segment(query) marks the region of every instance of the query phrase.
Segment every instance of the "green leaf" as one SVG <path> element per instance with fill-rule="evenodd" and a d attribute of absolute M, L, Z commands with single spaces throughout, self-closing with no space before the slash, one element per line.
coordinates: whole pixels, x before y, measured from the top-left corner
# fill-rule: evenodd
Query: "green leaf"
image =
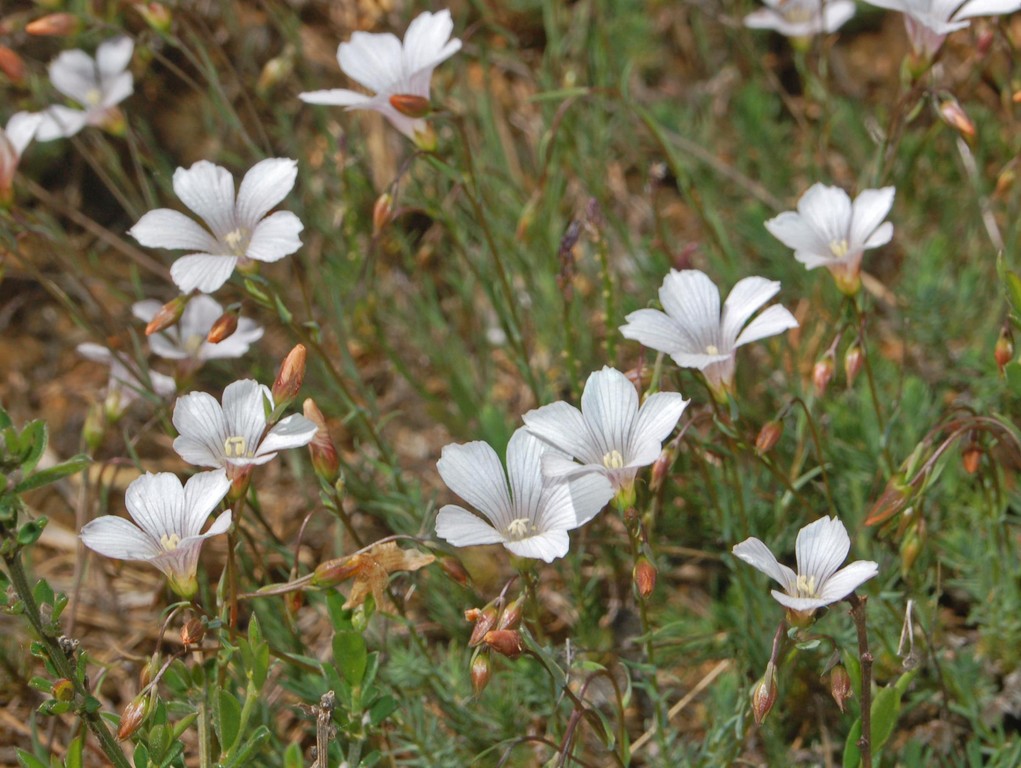
<path fill-rule="evenodd" d="M 1021 317 L 1021 276 L 1006 267 L 1006 263 L 1002 253 L 998 254 L 996 266 L 998 274 L 1005 290 L 1006 297 L 1013 313 L 1016 316 Z"/>
<path fill-rule="evenodd" d="M 48 765 L 30 753 L 21 749 L 17 749 L 16 752 L 20 765 L 24 768 L 49 768 Z"/>
<path fill-rule="evenodd" d="M 38 605 L 53 605 L 55 594 L 51 586 L 44 580 L 40 580 L 33 589 L 33 598 Z"/>
<path fill-rule="evenodd" d="M 265 744 L 270 739 L 271 733 L 266 725 L 260 725 L 253 733 L 251 737 L 242 745 L 234 756 L 223 764 L 223 768 L 234 768 L 234 766 L 245 766 L 249 765 L 250 759 L 255 752 L 260 751 Z"/>
<path fill-rule="evenodd" d="M 29 423 L 22 431 L 21 436 L 23 456 L 21 460 L 21 469 L 26 474 L 31 473 L 38 463 L 44 452 L 48 442 L 46 426 L 42 421 L 36 420 Z"/>
<path fill-rule="evenodd" d="M 392 696 L 385 695 L 373 703 L 369 710 L 369 715 L 370 721 L 373 726 L 377 726 L 393 713 L 398 707 L 398 703 Z"/>
<path fill-rule="evenodd" d="M 149 768 L 150 763 L 148 751 L 143 744 L 139 743 L 136 747 L 133 754 L 133 761 L 135 768 Z"/>
<path fill-rule="evenodd" d="M 286 749 L 283 756 L 283 768 L 305 768 L 305 765 L 301 749 L 300 744 L 296 742 L 292 742 Z"/>
<path fill-rule="evenodd" d="M 83 768 L 83 750 L 84 744 L 82 735 L 80 733 L 71 743 L 68 748 L 67 754 L 64 761 L 65 768 Z"/>
<path fill-rule="evenodd" d="M 877 756 L 893 732 L 899 714 L 902 697 L 911 681 L 917 673 L 917 669 L 905 673 L 893 684 L 880 689 L 872 701 L 871 710 L 871 749 L 873 757 Z M 846 741 L 843 763 L 844 768 L 857 768 L 862 760 L 857 741 L 861 738 L 862 725 L 860 717 L 853 724 Z"/>
<path fill-rule="evenodd" d="M 237 699 L 229 692 L 225 690 L 221 690 L 218 698 L 219 710 L 216 722 L 219 741 L 223 750 L 228 750 L 237 742 L 239 735 L 241 706 Z"/>
<path fill-rule="evenodd" d="M 91 463 L 91 459 L 84 454 L 80 454 L 58 465 L 36 473 L 25 479 L 13 488 L 13 493 L 19 494 L 48 485 L 80 472 Z"/>
<path fill-rule="evenodd" d="M 35 543 L 40 537 L 48 521 L 47 517 L 40 517 L 35 520 L 29 521 L 20 526 L 16 535 L 16 539 L 19 545 L 26 547 Z"/>
<path fill-rule="evenodd" d="M 353 686 L 360 685 L 364 676 L 367 660 L 367 651 L 365 641 L 361 634 L 353 631 L 341 631 L 334 634 L 333 644 L 334 663 L 341 672 L 348 683 Z"/>

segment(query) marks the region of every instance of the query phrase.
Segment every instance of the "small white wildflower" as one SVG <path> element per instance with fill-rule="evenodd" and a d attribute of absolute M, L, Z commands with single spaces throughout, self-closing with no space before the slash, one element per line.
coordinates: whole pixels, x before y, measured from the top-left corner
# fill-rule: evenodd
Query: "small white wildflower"
<path fill-rule="evenodd" d="M 211 233 L 180 212 L 169 209 L 158 209 L 148 212 L 128 232 L 143 246 L 187 250 L 191 253 L 180 258 L 171 266 L 171 278 L 184 294 L 196 289 L 204 293 L 214 292 L 224 284 L 240 261 L 274 262 L 295 252 L 302 245 L 299 235 L 303 228 L 301 221 L 292 212 L 280 211 L 267 215 L 294 187 L 298 164 L 292 159 L 274 158 L 260 161 L 246 173 L 235 198 L 234 180 L 228 170 L 207 161 L 197 161 L 190 169 L 178 168 L 173 177 L 174 191 L 184 204 L 207 224 Z"/>
<path fill-rule="evenodd" d="M 765 7 L 748 14 L 744 19 L 744 25 L 749 28 L 774 30 L 786 36 L 796 38 L 808 37 L 823 33 L 829 34 L 834 32 L 855 15 L 855 4 L 853 0 L 763 0 Z"/>
<path fill-rule="evenodd" d="M 782 306 L 775 305 L 766 309 L 750 322 L 750 318 L 780 290 L 780 283 L 760 277 L 744 278 L 735 285 L 725 302 L 721 317 L 718 287 L 703 272 L 696 270 L 671 271 L 664 280 L 659 292 L 660 302 L 665 312 L 653 309 L 640 309 L 626 316 L 627 323 L 619 329 L 626 338 L 636 340 L 650 348 L 669 354 L 679 366 L 700 369 L 715 397 L 722 399 L 733 389 L 736 348 L 799 326 L 792 314 Z"/>
<path fill-rule="evenodd" d="M 507 475 L 494 449 L 486 443 L 477 441 L 461 445 L 453 444 L 444 447 L 437 468 L 447 486 L 479 511 L 483 518 L 460 506 L 446 504 L 437 515 L 436 530 L 438 536 L 459 547 L 500 543 L 516 555 L 550 562 L 566 554 L 569 547 L 568 532 L 590 520 L 614 494 L 609 482 L 601 475 L 589 475 L 570 482 L 560 479 L 543 479 L 541 457 L 554 450 L 521 428 L 513 434 L 507 447 Z"/>
<path fill-rule="evenodd" d="M 149 562 L 165 573 L 173 590 L 182 597 L 191 598 L 197 590 L 196 573 L 200 549 L 204 539 L 225 533 L 230 526 L 232 517 L 229 510 L 222 512 L 204 533 L 199 533 L 210 514 L 225 496 L 230 485 L 223 471 L 197 473 L 182 487 L 180 480 L 172 473 L 146 474 L 136 479 L 127 487 L 125 505 L 135 524 L 114 515 L 107 515 L 91 521 L 82 528 L 81 537 L 84 544 L 100 554 L 117 559 Z"/>
<path fill-rule="evenodd" d="M 969 27 L 971 17 L 992 16 L 1012 13 L 1021 9 L 1021 0 L 934 0 L 864 0 L 869 4 L 886 9 L 902 12 L 913 52 L 927 59 L 934 57 L 948 34 Z"/>
<path fill-rule="evenodd" d="M 127 407 L 145 392 L 150 390 L 160 397 L 168 397 L 176 392 L 176 385 L 173 378 L 150 370 L 142 377 L 126 362 L 128 358 L 121 356 L 102 346 L 92 343 L 83 343 L 78 345 L 77 350 L 86 359 L 109 366 L 110 370 L 106 393 L 105 409 L 110 418 L 116 419 Z"/>
<path fill-rule="evenodd" d="M 370 109 L 381 113 L 398 130 L 413 140 L 426 129 L 423 119 L 410 117 L 397 110 L 391 102 L 391 97 L 412 96 L 429 101 L 431 76 L 435 67 L 461 49 L 460 39 L 449 39 L 454 25 L 448 9 L 437 13 L 425 12 L 414 19 L 407 29 L 403 43 L 391 33 L 381 34 L 354 32 L 349 42 L 341 43 L 337 53 L 338 62 L 343 72 L 364 87 L 376 93 L 371 96 L 346 89 L 335 89 L 301 93 L 300 98 L 307 103 L 344 106 L 350 109 Z"/>
<path fill-rule="evenodd" d="M 605 475 L 616 492 L 631 493 L 638 468 L 651 464 L 660 456 L 663 441 L 674 428 L 688 403 L 680 394 L 663 392 L 650 395 L 640 407 L 636 389 L 623 373 L 608 367 L 589 375 L 581 399 L 581 410 L 565 402 L 556 402 L 528 412 L 522 417 L 528 431 L 557 450 L 541 457 L 544 476 L 556 478 L 573 478 L 592 473 Z"/>
<path fill-rule="evenodd" d="M 765 544 L 757 538 L 750 538 L 733 547 L 734 555 L 772 578 L 780 584 L 784 591 L 772 590 L 771 595 L 785 607 L 800 614 L 809 614 L 815 610 L 841 600 L 878 573 L 878 565 L 871 561 L 856 561 L 840 569 L 849 552 L 850 542 L 845 526 L 836 517 L 830 518 L 824 517 L 802 528 L 798 534 L 796 544 L 797 573 L 778 562 Z"/>
<path fill-rule="evenodd" d="M 208 295 L 199 295 L 191 298 L 176 325 L 148 337 L 152 352 L 163 359 L 185 360 L 201 363 L 207 360 L 237 358 L 247 353 L 251 344 L 260 339 L 265 331 L 254 321 L 247 318 L 239 318 L 236 331 L 219 343 L 214 344 L 207 342 L 207 336 L 214 323 L 223 313 L 223 307 Z M 134 304 L 131 309 L 135 317 L 147 323 L 153 319 L 163 306 L 158 300 L 144 300 Z"/>
<path fill-rule="evenodd" d="M 22 154 L 34 136 L 43 118 L 41 114 L 36 113 L 18 112 L 9 119 L 4 129 L 0 131 L 0 205 L 6 205 L 11 201 L 13 179 Z"/>
<path fill-rule="evenodd" d="M 795 250 L 795 258 L 809 270 L 822 266 L 830 270 L 840 290 L 847 294 L 855 294 L 860 287 L 861 263 L 864 251 L 889 243 L 893 235 L 893 224 L 883 221 L 891 209 L 895 194 L 894 187 L 863 190 L 852 203 L 847 193 L 842 189 L 817 183 L 808 189 L 799 200 L 796 212 L 787 211 L 764 223 L 770 233 L 787 246 Z"/>
<path fill-rule="evenodd" d="M 37 141 L 46 141 L 73 136 L 86 126 L 104 125 L 116 129 L 122 119 L 116 105 L 133 93 L 133 76 L 128 69 L 133 53 L 133 42 L 129 37 L 120 36 L 100 44 L 94 58 L 80 50 L 64 51 L 48 66 L 51 84 L 64 95 L 83 106 L 84 111 L 60 105 L 54 105 L 41 112 L 42 119 L 36 134 Z"/>

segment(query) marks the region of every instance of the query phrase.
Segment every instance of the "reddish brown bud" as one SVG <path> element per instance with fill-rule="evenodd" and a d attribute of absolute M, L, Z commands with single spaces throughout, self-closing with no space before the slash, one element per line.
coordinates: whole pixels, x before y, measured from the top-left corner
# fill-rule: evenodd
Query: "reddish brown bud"
<path fill-rule="evenodd" d="M 520 632 L 516 630 L 504 629 L 488 631 L 484 637 L 484 642 L 496 652 L 511 659 L 515 659 L 520 656 L 523 651 L 523 644 Z"/>
<path fill-rule="evenodd" d="M 163 33 L 169 32 L 172 21 L 172 15 L 170 10 L 165 6 L 158 2 L 139 2 L 134 4 L 134 8 L 142 17 L 150 27 L 156 31 Z"/>
<path fill-rule="evenodd" d="M 394 94 L 389 97 L 389 102 L 391 106 L 401 114 L 414 119 L 422 118 L 431 112 L 431 105 L 428 99 L 414 94 Z"/>
<path fill-rule="evenodd" d="M 479 649 L 479 650 L 473 658 L 471 664 L 471 677 L 474 693 L 476 697 L 482 693 L 488 684 L 491 674 L 490 653 L 488 648 Z"/>
<path fill-rule="evenodd" d="M 983 452 L 981 445 L 976 442 L 971 442 L 966 446 L 962 452 L 962 462 L 965 469 L 968 474 L 974 474 L 978 471 Z"/>
<path fill-rule="evenodd" d="M 482 643 L 487 633 L 496 626 L 499 616 L 499 609 L 495 601 L 485 606 L 481 611 L 476 620 L 474 629 L 468 643 L 469 647 L 476 647 Z"/>
<path fill-rule="evenodd" d="M 655 493 L 662 485 L 668 476 L 675 458 L 675 445 L 672 441 L 661 451 L 660 455 L 652 466 L 650 482 L 650 490 Z"/>
<path fill-rule="evenodd" d="M 202 640 L 205 634 L 206 628 L 202 621 L 197 618 L 192 618 L 182 627 L 181 634 L 181 641 L 184 646 L 198 645 Z"/>
<path fill-rule="evenodd" d="M 815 364 L 812 374 L 812 379 L 814 391 L 817 398 L 823 398 L 834 373 L 834 362 L 832 354 L 827 354 Z"/>
<path fill-rule="evenodd" d="M 72 682 L 65 678 L 55 680 L 52 686 L 52 694 L 54 699 L 61 702 L 68 702 L 74 699 L 74 687 Z"/>
<path fill-rule="evenodd" d="M 756 724 L 761 724 L 772 708 L 776 700 L 778 693 L 775 678 L 775 667 L 773 663 L 769 662 L 764 676 L 754 686 L 751 692 L 752 711 Z"/>
<path fill-rule="evenodd" d="M 233 335 L 237 329 L 240 312 L 241 304 L 233 304 L 227 308 L 221 316 L 214 321 L 207 336 L 207 341 L 212 344 L 217 344 Z"/>
<path fill-rule="evenodd" d="M 149 699 L 148 695 L 140 695 L 131 701 L 125 708 L 121 716 L 119 728 L 117 734 L 118 740 L 123 741 L 129 738 L 137 731 L 144 721 L 149 707 Z"/>
<path fill-rule="evenodd" d="M 273 400 L 276 408 L 282 408 L 294 400 L 302 385 L 306 367 L 306 348 L 299 343 L 291 351 L 283 361 L 272 389 Z"/>
<path fill-rule="evenodd" d="M 496 628 L 498 630 L 513 630 L 519 627 L 523 612 L 524 604 L 524 596 L 522 595 L 509 604 L 502 612 L 498 621 Z"/>
<path fill-rule="evenodd" d="M 393 199 L 390 194 L 384 193 L 378 197 L 374 204 L 372 217 L 373 229 L 373 236 L 378 236 L 380 233 L 392 219 L 393 211 Z"/>
<path fill-rule="evenodd" d="M 852 387 L 865 362 L 865 357 L 863 348 L 855 341 L 847 350 L 844 357 L 844 369 L 847 386 Z"/>
<path fill-rule="evenodd" d="M 765 454 L 772 450 L 778 442 L 783 434 L 784 428 L 783 422 L 779 420 L 772 420 L 764 424 L 761 428 L 756 438 L 755 445 L 756 451 L 760 454 Z"/>
<path fill-rule="evenodd" d="M 362 559 L 357 554 L 349 557 L 339 558 L 327 561 L 317 566 L 313 574 L 311 583 L 316 586 L 333 586 L 344 581 L 360 572 L 364 566 Z"/>
<path fill-rule="evenodd" d="M 939 106 L 939 112 L 941 119 L 968 139 L 974 138 L 976 131 L 975 126 L 957 100 L 951 96 L 944 99 Z"/>
<path fill-rule="evenodd" d="M 25 31 L 29 34 L 37 36 L 53 36 L 64 37 L 76 33 L 80 27 L 79 19 L 75 15 L 68 13 L 53 13 L 42 17 L 26 24 Z"/>
<path fill-rule="evenodd" d="M 441 569 L 454 581 L 463 586 L 469 585 L 470 580 L 470 575 L 458 558 L 451 556 L 439 556 L 437 561 Z M 470 609 L 476 612 L 477 609 Z M 466 618 L 469 611 L 466 611 Z M 474 621 L 473 618 L 468 620 Z"/>
<path fill-rule="evenodd" d="M 145 331 L 147 336 L 149 336 L 166 329 L 177 323 L 181 317 L 190 299 L 190 295 L 181 295 L 162 306 L 148 323 Z"/>
<path fill-rule="evenodd" d="M 994 357 L 1001 375 L 1006 365 L 1013 359 L 1014 352 L 1014 348 L 1011 331 L 1005 326 L 1001 331 L 994 349 Z"/>
<path fill-rule="evenodd" d="M 898 475 L 890 480 L 880 497 L 873 505 L 865 519 L 865 526 L 873 526 L 884 522 L 903 510 L 907 506 L 910 487 L 905 484 L 902 476 Z"/>
<path fill-rule="evenodd" d="M 639 556 L 633 568 L 633 581 L 638 593 L 642 599 L 647 599 L 652 593 L 655 587 L 657 579 L 657 570 L 654 564 L 644 555 Z"/>
<path fill-rule="evenodd" d="M 24 80 L 25 66 L 23 61 L 19 54 L 6 46 L 0 45 L 0 71 L 13 83 L 17 85 L 21 84 Z"/>
<path fill-rule="evenodd" d="M 303 402 L 303 412 L 305 417 L 317 426 L 317 431 L 309 445 L 310 456 L 314 469 L 318 475 L 329 483 L 333 483 L 339 475 L 340 462 L 336 448 L 331 438 L 323 415 L 313 400 L 309 398 Z"/>
<path fill-rule="evenodd" d="M 852 682 L 849 674 L 843 665 L 838 664 L 830 671 L 830 691 L 833 698 L 842 713 L 845 711 L 845 702 L 853 696 Z"/>

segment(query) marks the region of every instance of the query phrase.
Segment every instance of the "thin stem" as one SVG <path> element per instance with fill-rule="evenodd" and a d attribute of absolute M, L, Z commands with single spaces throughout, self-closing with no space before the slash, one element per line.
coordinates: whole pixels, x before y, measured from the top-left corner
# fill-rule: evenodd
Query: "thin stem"
<path fill-rule="evenodd" d="M 869 649 L 867 633 L 866 612 L 867 597 L 860 597 L 853 593 L 846 599 L 851 607 L 850 614 L 854 622 L 857 633 L 861 671 L 861 735 L 858 741 L 858 745 L 861 755 L 861 762 L 862 768 L 872 768 L 871 737 L 871 690 L 873 657 Z"/>

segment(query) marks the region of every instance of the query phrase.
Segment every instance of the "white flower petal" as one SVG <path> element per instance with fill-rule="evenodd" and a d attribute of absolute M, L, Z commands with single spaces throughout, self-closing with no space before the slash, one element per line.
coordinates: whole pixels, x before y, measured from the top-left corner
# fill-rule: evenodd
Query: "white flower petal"
<path fill-rule="evenodd" d="M 177 392 L 177 386 L 175 380 L 171 377 L 155 371 L 148 371 L 149 382 L 153 392 L 160 397 L 167 397 Z"/>
<path fill-rule="evenodd" d="M 796 575 L 792 569 L 779 563 L 773 554 L 763 542 L 756 538 L 749 538 L 734 546 L 732 550 L 734 555 L 776 581 L 788 592 L 794 591 L 796 580 Z"/>
<path fill-rule="evenodd" d="M 132 518 L 142 530 L 156 541 L 161 542 L 173 535 L 182 536 L 183 531 L 185 494 L 182 485 L 173 473 L 146 473 L 133 481 L 128 487 L 125 493 L 125 505 Z"/>
<path fill-rule="evenodd" d="M 270 389 L 251 379 L 234 381 L 225 388 L 222 397 L 222 406 L 228 437 L 241 437 L 244 442 L 244 449 L 245 454 L 264 455 L 271 453 L 271 447 L 263 452 L 255 450 L 262 447 L 260 443 L 267 428 L 265 402 L 271 411 L 274 405 Z M 283 432 L 287 432 L 288 428 L 284 426 Z M 283 425 L 282 421 L 275 428 Z M 283 441 L 288 438 L 284 434 Z"/>
<path fill-rule="evenodd" d="M 687 336 L 669 316 L 662 312 L 654 309 L 641 309 L 626 315 L 626 324 L 619 329 L 624 337 L 638 342 L 651 349 L 670 354 L 685 348 L 694 348 L 696 342 L 684 338 Z"/>
<path fill-rule="evenodd" d="M 548 444 L 573 457 L 586 459 L 595 455 L 594 447 L 590 444 L 586 422 L 579 410 L 567 403 L 560 401 L 527 412 L 522 418 L 529 432 Z"/>
<path fill-rule="evenodd" d="M 124 519 L 113 515 L 106 515 L 90 522 L 83 527 L 80 534 L 83 543 L 91 549 L 105 556 L 118 559 L 148 561 L 158 556 L 162 550 L 159 544 L 135 525 Z"/>
<path fill-rule="evenodd" d="M 254 229 L 261 219 L 287 196 L 294 187 L 297 173 L 297 160 L 283 158 L 271 158 L 259 162 L 246 173 L 238 190 L 236 206 L 237 212 L 237 224 L 248 229 Z"/>
<path fill-rule="evenodd" d="M 391 93 L 390 87 L 400 82 L 403 76 L 402 61 L 402 46 L 397 37 L 390 33 L 374 34 L 375 33 L 354 32 L 349 42 L 340 44 L 337 54 L 338 63 L 345 74 L 363 86 L 373 91 Z"/>
<path fill-rule="evenodd" d="M 624 456 L 629 467 L 645 466 L 655 461 L 660 455 L 664 439 L 672 432 L 690 400 L 685 400 L 679 393 L 659 392 L 648 397 L 640 408 L 634 428 L 624 451 Z"/>
<path fill-rule="evenodd" d="M 606 467 L 601 461 L 596 463 L 579 463 L 558 452 L 551 452 L 542 455 L 542 471 L 545 478 L 554 479 L 573 478 L 595 472 L 608 477 L 609 473 Z"/>
<path fill-rule="evenodd" d="M 974 17 L 999 15 L 1012 13 L 1021 9 L 1021 0 L 970 0 L 963 4 L 953 16 L 955 20 L 969 19 Z"/>
<path fill-rule="evenodd" d="M 44 142 L 62 138 L 68 138 L 78 133 L 86 125 L 87 114 L 80 110 L 72 109 L 62 105 L 52 105 L 40 113 L 41 119 L 35 134 L 36 141 Z"/>
<path fill-rule="evenodd" d="M 237 228 L 235 213 L 234 180 L 226 169 L 201 159 L 188 169 L 177 168 L 173 177 L 173 188 L 179 199 L 193 212 L 204 220 L 210 227 L 215 237 L 222 239 Z"/>
<path fill-rule="evenodd" d="M 205 342 L 200 348 L 198 354 L 199 359 L 204 360 L 237 358 L 242 356 L 248 352 L 250 345 L 262 338 L 265 330 L 254 321 L 248 318 L 239 318 L 238 327 L 231 336 L 216 344 Z"/>
<path fill-rule="evenodd" d="M 504 536 L 491 525 L 463 508 L 455 505 L 445 505 L 438 513 L 436 521 L 436 535 L 455 546 L 462 547 L 500 543 L 504 543 Z"/>
<path fill-rule="evenodd" d="M 845 527 L 836 517 L 830 518 L 823 517 L 799 530 L 796 542 L 796 555 L 799 576 L 814 577 L 818 588 L 839 568 L 846 558 L 850 547 L 850 541 Z"/>
<path fill-rule="evenodd" d="M 772 219 L 765 221 L 764 226 L 773 236 L 789 248 L 798 251 L 817 253 L 829 250 L 829 242 L 824 242 L 819 232 L 797 212 L 787 211 Z"/>
<path fill-rule="evenodd" d="M 309 444 L 313 439 L 317 431 L 317 426 L 310 420 L 299 414 L 293 414 L 276 423 L 259 446 L 256 456 L 258 457 L 284 450 L 301 447 Z"/>
<path fill-rule="evenodd" d="M 201 254 L 188 255 L 178 258 L 171 267 L 171 278 L 183 293 L 188 293 L 194 290 L 210 293 L 220 288 L 231 277 L 237 262 L 236 256 Z"/>
<path fill-rule="evenodd" d="M 313 104 L 350 107 L 358 107 L 374 100 L 370 96 L 346 89 L 327 89 L 300 93 L 299 98 L 304 102 Z"/>
<path fill-rule="evenodd" d="M 895 193 L 895 188 L 891 186 L 880 189 L 867 189 L 862 191 L 853 202 L 850 232 L 848 239 L 853 248 L 864 248 L 867 242 L 889 213 L 893 204 Z M 892 224 L 890 234 L 892 235 Z"/>
<path fill-rule="evenodd" d="M 823 10 L 823 29 L 827 34 L 835 32 L 854 16 L 856 11 L 855 3 L 851 0 L 825 0 Z"/>
<path fill-rule="evenodd" d="M 736 340 L 749 319 L 780 290 L 780 283 L 760 277 L 747 277 L 736 283 L 725 301 L 720 325 L 721 349 L 730 350 L 736 346 Z"/>
<path fill-rule="evenodd" d="M 605 366 L 601 371 L 591 373 L 585 385 L 581 399 L 581 410 L 589 431 L 590 439 L 593 449 L 589 454 L 576 457 L 590 462 L 606 456 L 616 449 L 625 461 L 629 460 L 628 452 L 639 410 L 638 395 L 634 385 L 623 373 Z"/>
<path fill-rule="evenodd" d="M 565 555 L 569 548 L 569 537 L 567 531 L 558 529 L 548 531 L 516 541 L 504 541 L 504 546 L 517 556 L 543 560 L 548 563 Z"/>
<path fill-rule="evenodd" d="M 97 344 L 89 342 L 85 342 L 79 344 L 76 348 L 77 352 L 88 360 L 99 363 L 110 365 L 114 358 L 112 352 L 107 348 Z"/>
<path fill-rule="evenodd" d="M 106 109 L 112 108 L 133 94 L 133 77 L 130 72 L 124 72 L 104 84 L 103 96 L 100 106 L 104 110 L 96 110 L 96 120 L 89 121 L 94 123 L 101 122 L 106 116 Z"/>
<path fill-rule="evenodd" d="M 222 469 L 209 472 L 201 472 L 189 478 L 184 487 L 184 514 L 181 523 L 180 534 L 182 538 L 197 536 L 211 513 L 226 495 L 230 487 L 230 482 Z M 206 535 L 214 535 L 215 524 Z M 230 524 L 230 514 L 228 510 L 226 526 Z M 216 522 L 221 524 L 223 514 Z"/>
<path fill-rule="evenodd" d="M 543 494 L 543 480 L 540 456 L 548 447 L 524 428 L 518 428 L 511 437 L 506 450 L 506 464 L 511 496 L 516 517 L 525 517 L 538 524 L 538 514 L 540 510 L 540 500 Z"/>
<path fill-rule="evenodd" d="M 737 347 L 751 342 L 776 335 L 793 328 L 797 328 L 799 324 L 792 314 L 785 308 L 778 305 L 769 307 L 745 327 L 733 345 Z"/>
<path fill-rule="evenodd" d="M 303 224 L 295 214 L 285 211 L 278 211 L 259 222 L 252 234 L 246 253 L 249 258 L 263 262 L 274 262 L 297 251 L 301 245 L 299 235 L 303 228 Z"/>
<path fill-rule="evenodd" d="M 684 351 L 688 353 L 711 353 L 709 346 L 715 346 L 724 354 L 730 351 L 720 347 L 720 301 L 718 288 L 707 275 L 697 270 L 671 271 L 664 280 L 659 292 L 660 301 L 666 312 L 689 337 L 692 343 L 685 345 Z"/>
<path fill-rule="evenodd" d="M 34 136 L 43 119 L 42 113 L 31 113 L 22 111 L 15 114 L 9 119 L 3 132 L 13 148 L 15 156 L 19 158 Z"/>
<path fill-rule="evenodd" d="M 150 299 L 136 302 L 132 305 L 132 312 L 133 316 L 142 321 L 147 323 L 152 320 L 163 305 L 160 301 Z"/>
<path fill-rule="evenodd" d="M 812 611 L 830 604 L 830 601 L 820 598 L 810 598 L 796 597 L 772 589 L 771 595 L 782 605 L 795 611 L 804 612 Z"/>
<path fill-rule="evenodd" d="M 95 63 L 103 83 L 125 71 L 130 63 L 132 57 L 134 45 L 133 41 L 127 36 L 119 36 L 106 41 L 98 46 L 96 53 Z"/>
<path fill-rule="evenodd" d="M 704 370 L 710 366 L 729 361 L 734 357 L 732 353 L 718 355 L 702 354 L 696 354 L 684 352 L 675 352 L 670 355 L 680 368 L 692 368 L 705 371 Z"/>
<path fill-rule="evenodd" d="M 797 207 L 799 214 L 819 233 L 823 243 L 829 244 L 849 238 L 849 226 L 852 214 L 852 204 L 850 198 L 843 189 L 816 183 L 799 200 Z"/>
<path fill-rule="evenodd" d="M 600 473 L 591 473 L 568 480 L 570 500 L 575 512 L 575 521 L 573 526 L 567 526 L 568 529 L 584 525 L 603 509 L 614 495 L 614 489 L 606 476 Z"/>
<path fill-rule="evenodd" d="M 876 229 L 864 244 L 864 249 L 869 249 L 881 246 L 890 242 L 893 236 L 894 230 L 893 224 L 889 222 L 885 222 Z"/>
<path fill-rule="evenodd" d="M 451 443 L 443 448 L 436 468 L 448 488 L 486 516 L 502 534 L 508 524 L 514 519 L 506 477 L 498 456 L 491 446 L 479 440 L 461 445 Z"/>
<path fill-rule="evenodd" d="M 461 41 L 457 39 L 451 41 L 450 36 L 453 30 L 453 23 L 450 12 L 446 9 L 437 13 L 424 12 L 413 20 L 406 31 L 403 43 L 403 59 L 404 71 L 411 81 L 411 93 L 428 97 L 428 88 L 433 69 L 460 49 Z"/>
<path fill-rule="evenodd" d="M 878 564 L 872 561 L 855 561 L 835 573 L 826 580 L 819 591 L 819 597 L 830 603 L 841 600 L 866 581 L 872 578 L 878 574 Z"/>
<path fill-rule="evenodd" d="M 228 436 L 227 427 L 221 405 L 210 395 L 203 392 L 193 392 L 177 400 L 172 419 L 173 423 L 180 435 L 173 442 L 174 450 L 187 462 L 199 466 L 222 467 L 224 463 L 224 445 Z"/>
<path fill-rule="evenodd" d="M 76 49 L 62 52 L 51 63 L 48 68 L 49 78 L 52 85 L 65 96 L 81 104 L 85 105 L 89 103 L 93 91 L 96 97 L 101 96 L 96 78 L 95 60 L 83 51 Z"/>
<path fill-rule="evenodd" d="M 170 249 L 185 249 L 205 253 L 215 253 L 219 248 L 218 242 L 209 233 L 190 218 L 177 211 L 163 208 L 150 211 L 143 215 L 139 221 L 127 232 L 143 246 Z"/>

